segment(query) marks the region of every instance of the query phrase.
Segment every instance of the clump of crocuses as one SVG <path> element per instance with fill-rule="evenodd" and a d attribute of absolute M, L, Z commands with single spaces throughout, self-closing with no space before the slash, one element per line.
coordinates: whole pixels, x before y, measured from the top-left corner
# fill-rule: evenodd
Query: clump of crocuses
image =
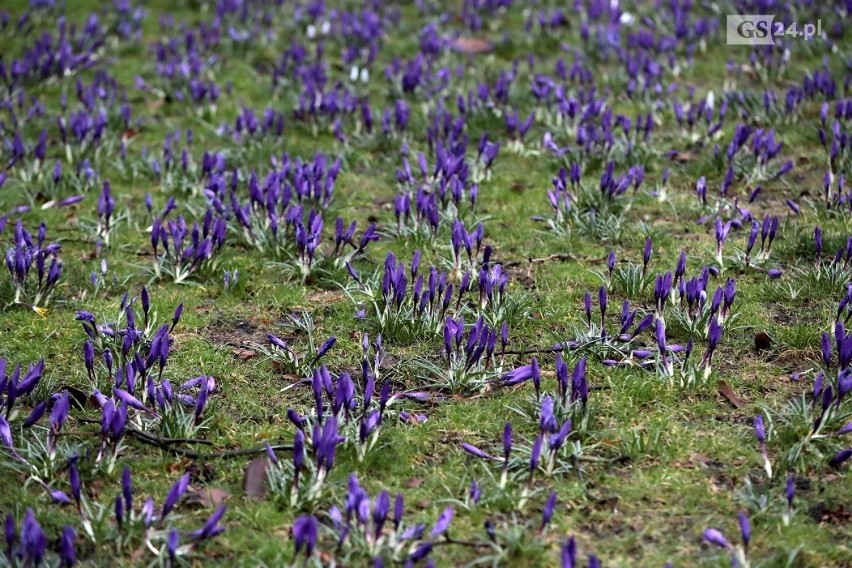
<path fill-rule="evenodd" d="M 82 348 L 83 361 L 93 390 L 93 395 L 101 410 L 100 444 L 96 462 L 106 458 L 107 468 L 112 469 L 122 448 L 122 442 L 128 418 L 133 419 L 144 431 L 155 431 L 168 438 L 191 438 L 203 425 L 203 415 L 211 396 L 216 390 L 215 378 L 208 376 L 200 376 L 172 385 L 172 379 L 164 375 L 174 341 L 171 334 L 182 318 L 183 304 L 177 306 L 170 321 L 158 325 L 158 315 L 152 308 L 150 295 L 144 287 L 139 296 L 130 298 L 126 293 L 121 301 L 117 320 L 100 322 L 92 312 L 80 311 L 76 316 L 87 336 Z"/>
<path fill-rule="evenodd" d="M 491 248 L 485 246 L 481 265 L 477 272 L 469 267 L 462 272 L 456 270 L 456 277 L 431 265 L 428 270 L 421 270 L 421 251 L 414 251 L 410 264 L 398 259 L 392 252 L 388 253 L 381 268 L 368 277 L 362 277 L 351 264 L 346 265 L 355 284 L 347 288 L 347 293 L 354 303 L 364 310 L 364 317 L 373 317 L 382 333 L 420 336 L 424 333 L 443 335 L 448 315 L 454 314 L 454 320 L 465 315 L 484 318 L 485 322 L 493 326 L 503 325 L 509 314 L 515 307 L 507 292 L 508 275 L 499 264 L 490 263 Z"/>
<path fill-rule="evenodd" d="M 501 368 L 495 357 L 495 348 L 498 338 L 498 331 L 485 325 L 484 318 L 480 316 L 468 329 L 463 318 L 454 319 L 449 317 L 445 320 L 443 329 L 444 351 L 448 367 L 446 374 L 439 384 L 454 392 L 464 391 L 469 392 L 485 388 L 490 376 L 500 373 Z"/>
<path fill-rule="evenodd" d="M 151 244 L 154 258 L 153 271 L 157 278 L 167 277 L 177 283 L 183 282 L 200 270 L 211 269 L 215 266 L 216 255 L 225 242 L 226 232 L 226 223 L 224 218 L 215 214 L 208 208 L 200 224 L 195 220 L 190 228 L 182 214 L 173 219 L 155 218 L 151 230 Z"/>
<path fill-rule="evenodd" d="M 264 353 L 285 371 L 304 376 L 312 375 L 314 366 L 319 362 L 333 349 L 337 342 L 337 338 L 332 335 L 317 345 L 316 329 L 313 318 L 307 311 L 289 314 L 287 325 L 300 334 L 304 334 L 308 344 L 303 348 L 299 348 L 287 341 L 272 333 L 266 334 L 270 346 L 256 345 L 257 349 Z"/>
<path fill-rule="evenodd" d="M 126 543 L 128 538 L 141 540 L 150 552 L 164 561 L 168 558 L 173 566 L 177 557 L 188 554 L 196 547 L 222 533 L 226 529 L 220 524 L 227 508 L 223 504 L 215 510 L 199 529 L 191 531 L 181 531 L 173 525 L 174 513 L 190 489 L 190 473 L 185 473 L 169 488 L 161 507 L 157 507 L 154 499 L 151 495 L 141 502 L 135 501 L 131 469 L 126 465 L 122 471 L 120 489 L 115 496 L 112 508 L 115 525 L 110 528 L 112 538 L 119 543 Z"/>
<path fill-rule="evenodd" d="M 60 566 L 73 566 L 76 561 L 76 551 L 75 546 L 76 534 L 73 528 L 68 525 L 64 526 L 57 541 L 50 541 L 38 521 L 32 508 L 28 508 L 25 513 L 18 529 L 14 516 L 10 513 L 6 516 L 4 526 L 6 544 L 5 559 L 15 566 L 19 560 L 22 566 L 40 566 L 47 562 L 55 562 L 57 559 Z"/>
<path fill-rule="evenodd" d="M 361 486 L 354 472 L 349 477 L 344 507 L 332 506 L 327 513 L 331 532 L 337 545 L 351 557 L 362 558 L 376 566 L 383 566 L 385 562 L 403 562 L 417 550 L 419 540 L 424 538 L 426 526 L 422 524 L 407 525 L 403 522 L 404 510 L 404 496 L 399 492 L 393 499 L 386 490 L 372 498 Z M 297 518 L 292 529 L 296 552 L 310 556 L 318 545 L 319 537 L 319 523 L 313 516 Z"/>
<path fill-rule="evenodd" d="M 12 303 L 28 306 L 39 313 L 44 313 L 44 308 L 48 303 L 62 274 L 62 263 L 58 256 L 61 246 L 57 243 L 46 243 L 47 228 L 44 223 L 40 224 L 37 234 L 33 235 L 23 227 L 22 222 L 18 221 L 12 234 L 12 241 L 5 252 L 5 264 L 13 294 Z"/>
<path fill-rule="evenodd" d="M 271 489 L 293 508 L 314 502 L 322 495 L 329 473 L 334 466 L 339 447 L 354 445 L 359 462 L 363 460 L 367 452 L 375 446 L 382 425 L 386 418 L 387 406 L 392 402 L 390 381 L 386 379 L 380 382 L 380 364 L 383 354 L 380 337 L 374 342 L 375 360 L 371 362 L 369 337 L 364 335 L 362 369 L 364 385 L 360 392 L 349 373 L 343 373 L 334 379 L 326 366 L 322 365 L 313 371 L 310 383 L 314 399 L 313 412 L 303 415 L 291 408 L 287 413 L 288 419 L 298 428 L 294 437 L 292 461 L 282 463 L 270 448 L 269 458 L 273 466 L 268 470 Z"/>
<path fill-rule="evenodd" d="M 159 323 L 157 314 L 152 308 L 150 293 L 143 287 L 139 296 L 131 297 L 127 294 L 123 295 L 116 319 L 100 321 L 92 312 L 78 311 L 74 319 L 79 321 L 87 337 L 82 347 L 82 354 L 88 377 L 93 389 L 122 388 L 133 395 L 140 386 L 143 403 L 152 389 L 149 385 L 154 376 L 161 381 L 168 361 L 173 340 L 170 334 L 179 323 L 183 310 L 183 303 L 178 304 L 170 321 Z"/>

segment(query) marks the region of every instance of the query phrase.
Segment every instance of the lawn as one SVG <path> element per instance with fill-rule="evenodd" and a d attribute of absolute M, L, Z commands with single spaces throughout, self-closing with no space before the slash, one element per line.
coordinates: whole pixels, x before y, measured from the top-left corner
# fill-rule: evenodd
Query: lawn
<path fill-rule="evenodd" d="M 475 0 L 446 1 L 140 0 L 9 0 L 0 9 L 0 243 L 5 260 L 0 285 L 0 500 L 6 535 L 0 566 L 661 566 L 852 567 L 852 331 L 852 195 L 844 176 L 852 174 L 852 13 L 844 2 L 654 2 Z M 775 14 L 768 46 L 727 43 L 726 14 Z M 794 34 L 819 21 L 815 38 Z"/>

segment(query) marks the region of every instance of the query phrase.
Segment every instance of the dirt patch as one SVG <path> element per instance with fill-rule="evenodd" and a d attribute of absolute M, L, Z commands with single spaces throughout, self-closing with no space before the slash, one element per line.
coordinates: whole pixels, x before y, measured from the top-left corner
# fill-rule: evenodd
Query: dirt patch
<path fill-rule="evenodd" d="M 254 343 L 265 345 L 267 341 L 266 331 L 262 329 L 253 322 L 245 320 L 226 320 L 218 319 L 206 328 L 202 333 L 205 338 L 213 344 L 217 346 L 225 346 L 235 348 L 244 348 Z"/>
<path fill-rule="evenodd" d="M 516 282 L 524 289 L 530 291 L 536 291 L 536 282 L 533 276 L 533 273 L 525 262 L 522 266 L 515 266 L 508 268 L 507 272 L 509 273 L 510 281 Z"/>
<path fill-rule="evenodd" d="M 809 514 L 815 522 L 844 525 L 852 523 L 852 509 L 843 504 L 830 504 L 825 502 L 821 502 L 809 508 Z"/>
<path fill-rule="evenodd" d="M 347 299 L 346 295 L 341 291 L 337 290 L 317 290 L 309 295 L 307 299 L 309 304 L 320 304 L 326 306 L 343 301 Z"/>

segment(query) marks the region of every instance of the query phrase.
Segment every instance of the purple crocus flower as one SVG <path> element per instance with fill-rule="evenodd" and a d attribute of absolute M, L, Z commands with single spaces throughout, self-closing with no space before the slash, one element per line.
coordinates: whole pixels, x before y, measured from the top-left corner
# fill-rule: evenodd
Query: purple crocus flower
<path fill-rule="evenodd" d="M 397 493 L 394 503 L 394 515 L 393 519 L 394 525 L 394 530 L 398 530 L 401 523 L 401 520 L 404 513 L 404 499 L 402 493 Z"/>
<path fill-rule="evenodd" d="M 709 528 L 704 531 L 702 539 L 721 548 L 724 548 L 728 550 L 732 549 L 731 545 L 720 531 L 713 528 Z"/>
<path fill-rule="evenodd" d="M 836 454 L 835 454 L 829 462 L 831 466 L 836 467 L 840 465 L 844 462 L 852 458 L 852 447 L 841 450 Z"/>
<path fill-rule="evenodd" d="M 38 422 L 44 414 L 47 408 L 48 403 L 47 399 L 37 404 L 33 409 L 30 414 L 24 422 L 23 425 L 24 428 L 28 428 L 32 426 Z"/>
<path fill-rule="evenodd" d="M 543 438 L 540 434 L 535 440 L 532 447 L 530 459 L 530 476 L 532 477 L 534 473 L 538 466 L 538 463 L 540 458 L 543 440 Z"/>
<path fill-rule="evenodd" d="M 14 545 L 17 540 L 15 517 L 9 512 L 6 516 L 4 526 L 4 534 L 7 545 L 6 554 L 10 555 Z"/>
<path fill-rule="evenodd" d="M 541 401 L 540 420 L 540 431 L 545 434 L 550 434 L 555 433 L 558 429 L 558 423 L 554 413 L 554 408 L 553 401 L 550 395 L 546 395 Z"/>
<path fill-rule="evenodd" d="M 745 549 L 747 550 L 750 541 L 751 535 L 751 527 L 749 519 L 745 512 L 740 512 L 738 516 L 739 526 L 740 526 L 741 536 Z"/>
<path fill-rule="evenodd" d="M 755 435 L 759 443 L 760 449 L 763 456 L 765 469 L 769 478 L 772 478 L 772 470 L 768 455 L 766 448 L 766 436 L 762 414 L 755 415 L 754 426 Z"/>
<path fill-rule="evenodd" d="M 430 537 L 434 539 L 435 538 L 446 532 L 449 527 L 454 515 L 454 507 L 448 507 L 443 510 L 430 533 Z"/>
<path fill-rule="evenodd" d="M 167 540 L 167 551 L 170 561 L 173 566 L 176 561 L 177 550 L 179 546 L 179 540 L 180 538 L 179 533 L 176 528 L 172 528 L 169 532 Z"/>
<path fill-rule="evenodd" d="M 373 522 L 375 529 L 375 537 L 379 536 L 386 521 L 389 512 L 390 504 L 389 492 L 383 491 L 376 497 L 373 513 Z"/>
<path fill-rule="evenodd" d="M 76 556 L 74 543 L 76 534 L 72 527 L 65 525 L 61 534 L 59 542 L 59 553 L 61 561 L 61 566 L 65 568 L 69 568 L 76 563 Z"/>
<path fill-rule="evenodd" d="M 11 451 L 13 455 L 17 457 L 18 455 L 14 448 L 13 438 L 10 426 L 5 418 L 0 414 L 0 441 L 5 447 Z"/>
<path fill-rule="evenodd" d="M 823 244 L 823 239 L 822 232 L 820 226 L 816 226 L 814 232 L 814 241 L 817 260 L 818 263 L 822 252 Z"/>
<path fill-rule="evenodd" d="M 651 258 L 653 248 L 652 247 L 652 241 L 651 237 L 647 237 L 645 243 L 643 253 L 643 274 L 646 270 L 649 262 Z"/>
<path fill-rule="evenodd" d="M 493 524 L 491 520 L 487 519 L 484 524 L 485 531 L 489 538 L 492 542 L 496 542 L 496 532 Z"/>
<path fill-rule="evenodd" d="M 549 495 L 544 506 L 542 517 L 542 521 L 540 531 L 543 531 L 544 529 L 549 523 L 553 515 L 555 509 L 557 498 L 557 491 L 552 491 Z"/>
<path fill-rule="evenodd" d="M 538 370 L 538 365 L 536 360 L 534 357 L 531 364 L 519 367 L 504 375 L 502 379 L 504 386 L 513 386 L 521 383 L 533 378 Z"/>
<path fill-rule="evenodd" d="M 293 463 L 296 480 L 297 480 L 302 468 L 303 464 L 305 449 L 305 436 L 303 430 L 297 430 L 294 437 L 293 452 Z"/>
<path fill-rule="evenodd" d="M 289 351 L 289 348 L 286 342 L 285 342 L 276 336 L 272 334 L 267 334 L 267 338 L 272 345 L 283 350 Z"/>
<path fill-rule="evenodd" d="M 67 389 L 56 397 L 50 416 L 50 420 L 51 430 L 56 433 L 59 432 L 67 419 L 70 411 L 70 396 Z"/>
<path fill-rule="evenodd" d="M 186 473 L 171 487 L 167 495 L 160 517 L 160 519 L 164 519 L 179 501 L 186 491 L 189 485 L 190 474 Z"/>
<path fill-rule="evenodd" d="M 483 459 L 491 460 L 495 460 L 499 458 L 497 458 L 488 454 L 479 448 L 468 443 L 462 443 L 462 448 L 467 452 L 476 457 Z"/>
<path fill-rule="evenodd" d="M 173 317 L 172 324 L 168 331 L 172 331 L 180 321 L 184 306 L 184 303 L 179 303 L 175 310 Z"/>
<path fill-rule="evenodd" d="M 504 459 L 505 459 L 507 463 L 511 452 L 512 444 L 512 426 L 511 422 L 507 422 L 504 427 L 503 436 Z"/>
<path fill-rule="evenodd" d="M 144 406 L 144 404 L 135 397 L 123 389 L 119 388 L 113 388 L 113 395 L 122 402 L 127 404 L 130 407 L 142 411 L 155 416 L 157 414 Z"/>
<path fill-rule="evenodd" d="M 561 568 L 576 568 L 576 541 L 574 536 L 572 536 L 562 544 L 560 557 L 561 559 Z"/>
<path fill-rule="evenodd" d="M 218 524 L 226 511 L 227 507 L 223 504 L 211 515 L 200 529 L 189 533 L 190 538 L 197 540 L 207 540 L 212 538 L 223 532 L 226 529 Z"/>
<path fill-rule="evenodd" d="M 129 512 L 132 511 L 133 499 L 133 491 L 131 475 L 131 470 L 129 466 L 125 465 L 122 472 L 121 483 L 121 491 L 124 502 L 125 509 Z"/>
<path fill-rule="evenodd" d="M 315 363 L 322 357 L 334 346 L 336 342 L 336 337 L 331 335 L 327 340 L 323 342 L 318 351 L 314 359 L 313 363 Z"/>
<path fill-rule="evenodd" d="M 121 530 L 123 526 L 124 516 L 124 506 L 121 495 L 119 494 L 115 496 L 114 507 L 114 513 L 119 530 Z"/>
<path fill-rule="evenodd" d="M 28 508 L 25 514 L 21 529 L 21 551 L 23 559 L 25 565 L 29 565 L 36 566 L 40 565 L 44 557 L 47 541 L 46 537 L 40 525 L 36 519 L 32 508 Z"/>
<path fill-rule="evenodd" d="M 292 529 L 292 533 L 294 541 L 295 553 L 298 554 L 304 548 L 306 557 L 309 557 L 312 553 L 316 544 L 318 535 L 318 524 L 316 518 L 312 515 L 306 515 L 297 518 L 294 522 Z"/>
<path fill-rule="evenodd" d="M 408 561 L 412 565 L 427 557 L 431 553 L 433 546 L 433 542 L 427 541 L 418 545 L 414 552 L 409 556 Z"/>
<path fill-rule="evenodd" d="M 69 481 L 72 494 L 79 508 L 81 505 L 81 482 L 77 465 L 78 456 L 73 456 L 68 460 L 69 472 Z"/>
<path fill-rule="evenodd" d="M 203 377 L 199 384 L 201 385 L 196 399 L 194 413 L 195 411 L 195 418 L 194 422 L 196 425 L 200 423 L 202 415 L 206 406 L 209 394 L 209 390 L 207 377 Z"/>

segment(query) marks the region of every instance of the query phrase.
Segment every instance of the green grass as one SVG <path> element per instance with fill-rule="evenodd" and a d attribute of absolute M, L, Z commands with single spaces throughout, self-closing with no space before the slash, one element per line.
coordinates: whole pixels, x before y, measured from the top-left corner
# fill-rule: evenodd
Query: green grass
<path fill-rule="evenodd" d="M 485 540 L 484 521 L 493 521 L 507 550 L 493 563 L 510 566 L 556 565 L 562 540 L 574 534 L 582 555 L 594 552 L 609 566 L 724 566 L 728 557 L 700 542 L 703 529 L 714 526 L 736 541 L 738 511 L 748 511 L 754 528 L 749 558 L 758 566 L 845 566 L 850 555 L 844 511 L 852 509 L 848 466 L 831 470 L 824 459 L 808 458 L 794 469 L 800 484 L 790 525 L 783 524 L 786 443 L 771 431 L 767 449 L 778 471 L 767 480 L 751 420 L 766 407 L 776 413 L 812 387 L 813 373 L 794 383 L 790 374 L 820 368 L 820 333 L 829 330 L 850 274 L 814 273 L 813 227 L 822 226 L 827 256 L 845 244 L 851 229 L 845 214 L 826 214 L 818 204 L 826 158 L 814 130 L 821 101 L 805 99 L 795 121 L 772 124 L 785 144 L 782 155 L 798 163 L 794 175 L 766 182 L 752 213 L 779 215 L 780 229 L 769 260 L 759 269 L 727 265 L 719 279 L 710 279 L 709 294 L 729 276 L 737 281 L 736 323 L 726 329 L 709 381 L 682 388 L 637 367 L 608 367 L 592 357 L 587 368 L 594 412 L 583 438 L 583 456 L 571 472 L 533 480 L 529 501 L 518 511 L 521 482 L 504 493 L 496 487 L 500 467 L 471 457 L 460 448 L 465 441 L 499 456 L 504 422 L 513 421 L 516 439 L 531 441 L 539 431 L 531 384 L 514 389 L 447 393 L 425 404 L 407 400 L 393 407 L 427 417 L 422 424 L 393 420 L 383 426 L 377 445 L 360 464 L 353 446 L 341 447 L 325 493 L 312 510 L 295 510 L 276 500 L 253 501 L 244 496 L 243 474 L 251 457 L 192 459 L 129 438 L 112 475 L 82 460 L 83 484 L 90 501 L 111 510 L 123 464 L 132 465 L 137 507 L 150 494 L 159 508 L 171 483 L 190 470 L 193 490 L 216 486 L 229 492 L 226 532 L 188 553 L 188 562 L 232 566 L 295 565 L 290 527 L 298 515 L 344 505 L 349 473 L 354 472 L 372 497 L 382 490 L 405 493 L 406 524 L 433 523 L 451 500 L 463 500 L 473 479 L 482 484 L 483 501 L 469 508 L 457 505 L 450 535 L 461 542 Z M 133 77 L 157 78 L 146 44 L 161 37 L 156 18 L 167 11 L 188 23 L 210 18 L 211 3 L 148 1 L 141 42 L 107 43 L 99 62 L 126 91 L 139 132 L 128 147 L 128 162 L 143 169 L 135 177 L 115 161 L 121 131 L 107 130 L 103 150 L 91 158 L 102 179 L 110 179 L 119 212 L 127 212 L 98 257 L 93 232 L 99 183 L 73 208 L 37 210 L 13 217 L 2 236 L 4 249 L 17 217 L 32 231 L 44 220 L 49 240 L 62 243 L 63 276 L 44 317 L 12 303 L 13 289 L 0 279 L 0 354 L 13 366 L 45 358 L 45 379 L 25 407 L 67 387 L 91 390 L 82 359 L 84 333 L 73 315 L 80 309 L 114 319 L 123 294 L 148 286 L 158 321 L 168 321 L 177 303 L 185 303 L 166 373 L 174 385 L 202 374 L 215 376 L 219 389 L 211 398 L 199 452 L 215 452 L 292 442 L 295 429 L 285 416 L 289 407 L 309 413 L 314 401 L 309 387 L 285 388 L 300 379 L 257 350 L 271 332 L 304 350 L 307 336 L 287 326 L 289 314 L 307 309 L 316 324 L 315 339 L 337 336 L 336 347 L 323 360 L 335 375 L 347 370 L 360 379 L 361 337 L 381 331 L 374 318 L 355 320 L 356 309 L 334 282 L 349 282 L 345 271 L 304 283 L 230 231 L 216 269 L 179 284 L 152 278 L 145 194 L 150 191 L 158 211 L 172 194 L 151 176 L 139 150 L 159 157 L 166 132 L 194 129 L 193 159 L 199 164 L 202 150 L 226 152 L 240 169 L 265 175 L 271 156 L 341 155 L 344 163 L 326 219 L 357 220 L 360 231 L 375 221 L 382 236 L 355 265 L 363 277 L 380 268 L 388 250 L 407 262 L 416 248 L 423 252 L 422 268 L 451 259 L 449 222 L 444 221 L 434 240 L 391 235 L 401 143 L 408 142 L 414 171 L 417 151 L 427 152 L 423 92 L 405 97 L 412 109 L 409 131 L 396 139 L 354 135 L 354 118 L 344 117 L 346 146 L 335 140 L 329 122 L 301 123 L 289 115 L 299 98 L 296 86 L 271 87 L 268 75 L 257 70 L 276 62 L 292 37 L 306 41 L 288 3 L 274 13 L 275 41 L 247 47 L 222 46 L 209 74 L 219 85 L 234 84 L 230 95 L 223 90 L 215 115 L 200 117 L 179 102 L 164 102 L 133 87 Z M 575 327 L 584 328 L 583 294 L 596 295 L 610 249 L 621 263 L 640 263 L 646 235 L 654 239 L 650 276 L 673 269 L 682 248 L 688 253 L 687 278 L 714 261 L 713 213 L 699 208 L 694 181 L 706 175 L 709 195 L 715 194 L 726 171 L 713 159 L 713 143 L 724 152 L 736 122 L 733 107 L 716 140 L 695 146 L 682 136 L 669 107 L 659 112 L 652 140 L 636 159 L 618 156 L 616 176 L 641 160 L 647 174 L 641 190 L 616 198 L 624 216 L 616 232 L 613 220 L 595 225 L 582 213 L 571 230 L 558 233 L 530 218 L 551 215 L 546 193 L 563 162 L 549 155 L 515 154 L 506 149 L 503 120 L 486 110 L 467 119 L 468 154 L 484 132 L 504 143 L 489 181 L 481 182 L 476 211 L 462 214 L 468 229 L 482 219 L 494 259 L 509 269 L 508 295 L 519 305 L 509 316 L 510 350 L 532 350 L 570 339 Z M 465 76 L 451 87 L 446 105 L 454 109 L 455 97 L 521 60 L 511 99 L 522 119 L 535 107 L 525 55 L 535 52 L 538 72 L 551 74 L 558 56 L 572 62 L 560 43 L 580 44 L 576 25 L 553 35 L 524 33 L 524 8 L 518 4 L 477 34 L 498 44 L 491 53 L 469 56 L 452 51 L 439 57 L 440 65 L 464 67 Z M 19 518 L 32 506 L 50 539 L 68 522 L 78 528 L 78 558 L 83 565 L 139 565 L 158 561 L 140 542 L 120 548 L 108 539 L 93 544 L 82 536 L 74 507 L 54 505 L 36 484 L 4 467 L 0 471 L 0 511 Z M 382 333 L 394 392 L 424 389 L 441 381 L 421 361 L 444 367 L 441 336 L 390 324 Z M 387 33 L 368 85 L 356 88 L 378 111 L 404 95 L 382 77 L 393 57 L 414 57 L 422 27 L 438 18 L 419 14 L 413 3 L 396 3 L 401 22 Z M 712 89 L 719 104 L 727 59 L 748 57 L 715 39 L 690 65 L 679 51 L 684 74 L 664 80 L 696 88 L 696 99 Z M 243 145 L 215 132 L 220 123 L 233 123 L 243 104 L 261 115 L 267 105 L 285 114 L 284 136 Z M 91 81 L 94 69 L 76 75 L 27 85 L 27 96 L 39 97 L 49 111 L 22 126 L 29 142 L 45 127 L 57 141 L 54 113 L 63 90 L 75 105 L 74 80 Z M 780 93 L 821 65 L 821 52 L 794 50 L 784 79 L 738 82 L 741 89 L 759 98 L 767 87 Z M 618 64 L 591 61 L 599 86 L 610 84 L 613 113 L 648 113 L 652 103 L 625 97 L 626 74 Z M 74 407 L 61 442 L 82 455 L 96 447 L 98 410 Z M 642 291 L 618 284 L 611 292 L 606 324 L 616 329 L 622 301 L 653 311 L 653 283 Z M 448 544 L 434 549 L 437 565 L 465 565 L 489 559 L 490 549 Z M 2 211 L 26 202 L 36 188 L 11 178 L 0 193 Z M 176 525 L 185 531 L 198 528 L 213 508 L 184 503 L 177 508 Z M 199 186 L 178 194 L 178 212 L 194 220 L 206 206 Z M 337 38 L 327 38 L 330 81 L 348 81 Z M 552 524 L 540 537 L 537 531 L 545 498 L 552 489 L 560 496 Z M 67 19 L 80 21 L 100 3 L 83 0 L 68 2 Z M 554 355 L 540 354 L 545 392 L 555 392 Z M 671 172 L 665 204 L 648 195 L 667 166 Z M 595 193 L 604 159 L 586 164 L 583 181 Z M 108 284 L 94 293 L 88 275 L 100 269 L 101 257 L 108 261 Z M 546 130 L 559 131 L 539 119 L 527 137 L 527 149 L 536 148 Z M 30 40 L 5 34 L 0 40 L 15 57 Z M 326 530 L 319 546 L 326 564 L 335 556 L 334 537 Z M 745 246 L 746 228 L 731 232 L 724 254 Z M 743 403 L 736 408 L 716 389 L 718 380 L 727 382 Z M 223 288 L 223 270 L 239 270 L 240 282 L 232 291 Z M 754 335 L 765 331 L 773 341 L 769 351 L 755 351 Z M 744 204 L 750 188 L 739 178 L 730 191 Z M 339 565 L 366 565 L 367 557 L 339 555 Z M 676 162 L 663 154 L 671 148 L 690 152 L 691 158 Z M 803 205 L 801 216 L 791 216 L 783 200 L 789 197 Z M 670 322 L 670 341 L 686 342 L 686 331 Z M 49 163 L 65 154 L 58 141 L 48 148 Z M 50 483 L 68 491 L 67 474 L 61 470 Z M 765 268 L 784 268 L 782 280 L 768 281 Z M 509 355 L 505 368 L 528 363 L 530 357 Z M 11 2 L 12 21 L 26 9 L 23 1 Z M 12 425 L 16 441 L 36 435 Z M 841 55 L 830 55 L 831 69 L 842 68 Z M 704 341 L 696 339 L 696 361 L 704 351 Z"/>

